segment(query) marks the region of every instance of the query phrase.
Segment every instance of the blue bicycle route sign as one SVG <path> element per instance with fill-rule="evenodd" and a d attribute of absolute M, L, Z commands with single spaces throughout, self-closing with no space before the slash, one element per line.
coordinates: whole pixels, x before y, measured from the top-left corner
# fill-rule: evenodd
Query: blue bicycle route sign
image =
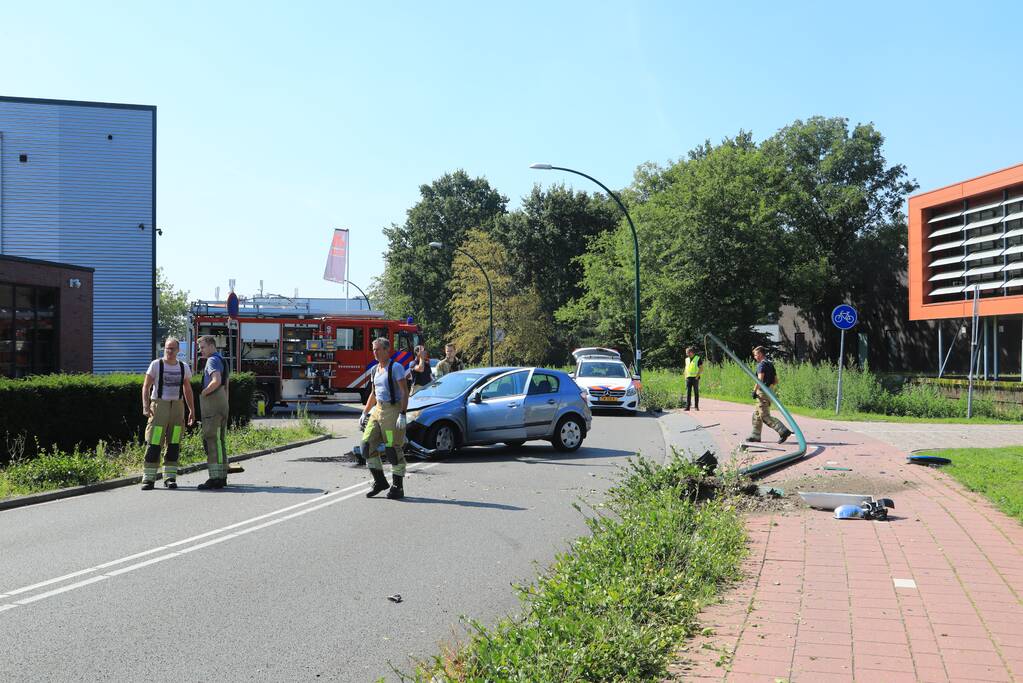
<path fill-rule="evenodd" d="M 848 330 L 855 326 L 858 320 L 858 314 L 855 308 L 846 304 L 842 304 L 833 308 L 832 315 L 832 320 L 834 325 L 841 330 Z"/>

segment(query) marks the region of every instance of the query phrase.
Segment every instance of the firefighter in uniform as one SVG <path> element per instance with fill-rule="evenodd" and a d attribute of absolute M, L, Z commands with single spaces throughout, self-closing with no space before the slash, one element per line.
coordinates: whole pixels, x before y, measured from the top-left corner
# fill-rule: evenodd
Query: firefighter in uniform
<path fill-rule="evenodd" d="M 142 490 L 152 490 L 159 467 L 162 447 L 166 443 L 166 454 L 164 460 L 164 487 L 175 490 L 181 439 L 185 423 L 185 408 L 187 403 L 189 426 L 195 423 L 194 399 L 190 382 L 191 373 L 187 363 L 176 358 L 181 345 L 176 337 L 168 337 L 165 342 L 163 357 L 151 362 L 145 376 L 142 391 L 143 414 L 148 418 L 145 434 L 147 446 L 144 461 Z"/>
<path fill-rule="evenodd" d="M 218 489 L 226 486 L 228 472 L 226 435 L 229 417 L 228 384 L 228 371 L 227 364 L 217 350 L 215 337 L 204 336 L 199 339 L 199 347 L 202 357 L 206 359 L 200 403 L 203 439 L 206 452 L 209 474 L 208 480 L 196 487 L 200 489 Z"/>
<path fill-rule="evenodd" d="M 373 340 L 372 347 L 377 363 L 373 376 L 372 389 L 360 420 L 363 429 L 361 453 L 372 456 L 367 458 L 367 463 L 373 478 L 373 487 L 366 495 L 372 497 L 389 488 L 386 498 L 399 499 L 404 497 L 403 481 L 406 465 L 403 448 L 405 442 L 406 414 L 408 399 L 407 384 L 405 380 L 405 368 L 391 358 L 391 345 L 387 338 L 381 337 Z M 393 483 L 389 484 L 383 470 L 383 464 L 377 450 L 381 442 L 385 447 L 385 452 L 392 466 Z"/>
<path fill-rule="evenodd" d="M 691 405 L 699 412 L 699 383 L 702 372 L 703 359 L 696 354 L 696 349 L 691 346 L 686 349 L 686 356 L 684 372 L 686 387 L 686 398 L 684 410 L 689 412 Z M 692 401 L 695 393 L 695 402 Z"/>
<path fill-rule="evenodd" d="M 770 411 L 771 400 L 758 384 L 753 387 L 753 396 L 757 401 L 757 407 L 753 413 L 752 420 L 753 429 L 746 441 L 753 442 L 761 442 L 762 425 L 765 423 L 780 435 L 777 443 L 784 443 L 792 433 L 780 420 L 771 416 Z M 756 373 L 761 382 L 773 389 L 777 384 L 777 374 L 773 364 L 766 356 L 766 348 L 759 346 L 753 349 L 753 356 L 757 363 Z"/>

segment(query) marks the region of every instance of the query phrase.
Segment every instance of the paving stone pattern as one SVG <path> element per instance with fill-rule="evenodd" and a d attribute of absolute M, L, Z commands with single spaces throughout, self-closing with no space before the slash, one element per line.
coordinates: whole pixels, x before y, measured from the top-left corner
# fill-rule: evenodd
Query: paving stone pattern
<path fill-rule="evenodd" d="M 749 552 L 744 568 L 747 578 L 701 614 L 701 624 L 713 632 L 686 644 L 671 672 L 675 680 L 877 682 L 1002 681 L 1023 680 L 1023 527 L 978 496 L 968 492 L 939 470 L 905 463 L 906 451 L 920 447 L 913 439 L 893 445 L 875 437 L 882 432 L 862 423 L 839 423 L 802 417 L 798 419 L 810 445 L 809 458 L 763 481 L 772 484 L 804 476 L 837 474 L 819 469 L 829 462 L 891 483 L 896 506 L 889 521 L 835 520 L 830 512 L 797 508 L 748 518 Z M 692 419 L 708 428 L 724 454 L 728 452 L 748 433 L 751 407 L 705 399 Z M 912 424 L 914 431 L 931 439 L 943 430 L 955 435 L 958 425 L 939 425 L 933 430 Z"/>

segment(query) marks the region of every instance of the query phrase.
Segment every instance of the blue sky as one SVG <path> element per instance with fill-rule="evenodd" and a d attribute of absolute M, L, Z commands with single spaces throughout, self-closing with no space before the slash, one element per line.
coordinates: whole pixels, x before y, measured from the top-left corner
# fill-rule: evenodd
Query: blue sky
<path fill-rule="evenodd" d="M 526 168 L 536 160 L 582 169 L 613 187 L 626 186 L 640 162 L 669 162 L 706 139 L 716 141 L 747 128 L 760 140 L 796 119 L 819 114 L 875 123 L 885 136 L 888 161 L 904 163 L 925 190 L 1022 162 L 1020 129 L 1023 3 L 997 2 L 960 3 L 926 2 L 519 2 L 514 3 L 396 3 L 281 2 L 77 3 L 6 3 L 0 28 L 0 95 L 152 104 L 158 106 L 158 182 L 159 264 L 194 298 L 212 298 L 214 288 L 236 277 L 240 294 L 254 293 L 263 278 L 267 292 L 335 297 L 339 287 L 320 279 L 333 227 L 352 229 L 351 278 L 364 288 L 382 271 L 383 227 L 401 221 L 418 196 L 418 186 L 456 168 L 485 177 L 516 205 L 535 183 L 564 182 L 590 191 L 584 180 Z M 202 254 L 227 253 L 223 261 Z"/>

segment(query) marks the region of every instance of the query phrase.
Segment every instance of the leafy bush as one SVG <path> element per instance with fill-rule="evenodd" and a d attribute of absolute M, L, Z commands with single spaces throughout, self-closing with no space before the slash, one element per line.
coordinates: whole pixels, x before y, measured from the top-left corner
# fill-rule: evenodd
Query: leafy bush
<path fill-rule="evenodd" d="M 19 379 L 0 378 L 0 465 L 17 455 L 31 456 L 56 448 L 64 452 L 74 452 L 76 448 L 91 449 L 101 442 L 126 442 L 140 437 L 147 421 L 140 411 L 143 374 L 75 375 L 55 374 Z M 251 414 L 251 398 L 255 387 L 254 376 L 250 373 L 231 374 L 230 389 L 230 413 L 233 424 L 246 424 Z M 196 376 L 192 382 L 196 397 L 196 409 L 200 411 L 198 391 L 202 379 Z M 14 443 L 24 444 L 23 452 L 14 452 Z"/>
<path fill-rule="evenodd" d="M 19 462 L 4 470 L 4 474 L 11 488 L 34 491 L 57 489 L 87 484 L 116 477 L 121 474 L 121 468 L 112 460 L 106 457 L 101 447 L 95 452 L 83 452 L 76 450 L 69 454 L 60 452 L 56 449 L 39 454 L 32 460 Z"/>
<path fill-rule="evenodd" d="M 504 619 L 491 629 L 472 621 L 474 636 L 462 651 L 438 656 L 415 672 L 417 681 L 660 681 L 675 647 L 694 630 L 695 618 L 722 582 L 736 577 L 744 550 L 744 534 L 738 514 L 727 502 L 715 501 L 699 504 L 693 501 L 693 483 L 704 479 L 698 468 L 676 456 L 667 468 L 641 459 L 631 462 L 623 481 L 609 492 L 605 513 L 586 520 L 592 535 L 578 539 L 532 586 L 517 588 L 525 610 L 519 619 Z"/>

